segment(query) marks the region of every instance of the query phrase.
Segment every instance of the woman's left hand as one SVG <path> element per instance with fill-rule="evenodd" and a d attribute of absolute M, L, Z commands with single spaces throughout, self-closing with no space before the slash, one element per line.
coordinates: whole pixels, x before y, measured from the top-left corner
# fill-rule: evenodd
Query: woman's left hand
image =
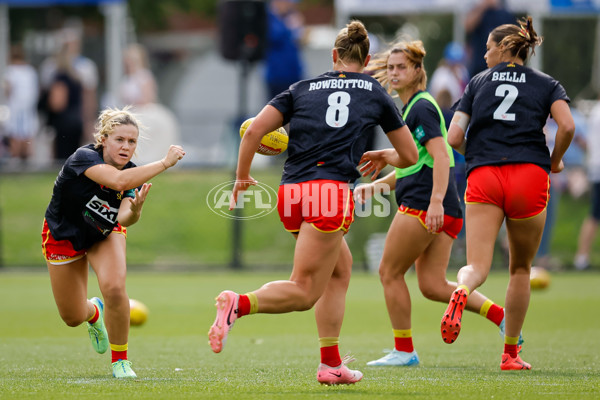
<path fill-rule="evenodd" d="M 427 229 L 429 233 L 437 233 L 443 227 L 444 221 L 444 208 L 442 203 L 430 202 L 427 212 L 425 222 Z"/>
<path fill-rule="evenodd" d="M 564 168 L 564 162 L 561 160 L 558 165 L 559 166 L 552 166 L 551 168 L 551 172 L 554 173 L 560 173 Z"/>
<path fill-rule="evenodd" d="M 230 201 L 229 211 L 232 211 L 236 206 L 239 194 L 247 190 L 250 186 L 254 186 L 259 182 L 250 176 L 246 178 L 237 178 L 235 182 Z"/>
<path fill-rule="evenodd" d="M 140 190 L 135 189 L 135 198 L 131 199 L 130 206 L 131 211 L 136 214 L 140 214 L 147 195 L 152 185 L 151 183 L 144 183 Z"/>
<path fill-rule="evenodd" d="M 364 176 L 371 174 L 371 180 L 375 180 L 383 168 L 384 168 L 389 164 L 388 161 L 389 160 L 388 149 L 384 149 L 382 150 L 378 150 L 365 152 L 362 156 L 359 162 L 359 165 L 364 164 L 359 169 L 360 173 Z"/>

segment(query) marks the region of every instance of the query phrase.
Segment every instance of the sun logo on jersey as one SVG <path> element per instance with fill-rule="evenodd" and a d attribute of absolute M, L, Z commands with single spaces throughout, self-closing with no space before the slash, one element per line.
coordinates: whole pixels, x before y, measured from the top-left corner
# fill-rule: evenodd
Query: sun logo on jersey
<path fill-rule="evenodd" d="M 317 167 L 323 166 L 325 163 L 324 161 L 318 161 L 317 163 Z"/>
<path fill-rule="evenodd" d="M 507 64 L 507 67 L 516 67 L 515 63 L 511 62 L 512 63 Z"/>
<path fill-rule="evenodd" d="M 340 78 L 346 78 L 346 75 L 343 73 L 341 73 L 337 76 Z"/>

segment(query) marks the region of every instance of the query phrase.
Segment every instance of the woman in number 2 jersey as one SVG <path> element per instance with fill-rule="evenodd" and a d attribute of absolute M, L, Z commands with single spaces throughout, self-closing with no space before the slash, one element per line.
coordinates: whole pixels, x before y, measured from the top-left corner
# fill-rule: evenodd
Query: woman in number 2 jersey
<path fill-rule="evenodd" d="M 507 24 L 497 27 L 489 34 L 485 59 L 489 68 L 472 78 L 456 108 L 449 130 L 448 141 L 455 149 L 463 149 L 467 166 L 466 215 L 467 265 L 459 270 L 457 279 L 459 286 L 454 292 L 441 321 L 441 331 L 444 342 L 452 343 L 460 333 L 462 312 L 468 296 L 485 281 L 491 267 L 494 245 L 499 230 L 505 219 L 509 242 L 509 280 L 505 302 L 505 344 L 500 366 L 502 370 L 531 369 L 518 355 L 518 338 L 525 319 L 530 297 L 530 268 L 540 243 L 545 221 L 550 181 L 549 172 L 559 173 L 564 167 L 562 158 L 574 135 L 574 122 L 568 105 L 569 99 L 560 83 L 551 77 L 523 65 L 530 54 L 542 41 L 534 29 L 530 16 L 515 25 Z M 543 129 L 549 113 L 558 125 L 555 146 L 551 154 L 546 145 Z"/>

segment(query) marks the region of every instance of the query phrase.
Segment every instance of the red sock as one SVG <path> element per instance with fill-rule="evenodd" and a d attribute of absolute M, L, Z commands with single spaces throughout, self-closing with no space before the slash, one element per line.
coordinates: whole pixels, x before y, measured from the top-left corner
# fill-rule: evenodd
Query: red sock
<path fill-rule="evenodd" d="M 325 364 L 331 367 L 338 367 L 341 363 L 341 358 L 339 354 L 339 349 L 338 345 L 333 345 L 335 346 L 320 347 L 321 359 L 321 363 Z"/>
<path fill-rule="evenodd" d="M 494 323 L 495 323 L 498 327 L 504 318 L 504 308 L 497 305 L 498 304 L 493 304 L 489 309 L 487 313 L 486 318 Z"/>
<path fill-rule="evenodd" d="M 93 318 L 87 321 L 91 324 L 95 323 L 98 319 L 100 314 L 99 315 L 99 311 L 96 305 L 94 304 L 93 304 L 95 311 Z"/>
<path fill-rule="evenodd" d="M 413 340 L 412 342 L 412 337 L 396 337 L 394 338 L 395 342 L 395 349 L 398 351 L 407 352 L 409 353 L 414 351 Z"/>
<path fill-rule="evenodd" d="M 504 349 L 504 353 L 509 354 L 511 358 L 516 358 L 518 354 L 518 345 L 516 344 L 506 344 L 505 342 Z"/>
<path fill-rule="evenodd" d="M 250 312 L 250 307 L 251 307 L 249 299 L 247 295 L 241 295 L 239 296 L 238 305 L 238 313 L 237 317 L 239 318 L 243 316 L 248 315 Z"/>
<path fill-rule="evenodd" d="M 123 351 L 118 351 L 112 350 L 112 361 L 113 363 L 118 361 L 121 360 L 127 360 L 127 350 Z"/>

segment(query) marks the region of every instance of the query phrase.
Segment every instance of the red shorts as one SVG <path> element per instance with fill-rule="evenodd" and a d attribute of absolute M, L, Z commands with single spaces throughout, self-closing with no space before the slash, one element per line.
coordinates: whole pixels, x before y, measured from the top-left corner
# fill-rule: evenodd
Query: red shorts
<path fill-rule="evenodd" d="M 542 212 L 547 206 L 549 198 L 550 182 L 549 174 L 542 168 L 534 164 L 523 163 L 519 164 L 510 164 L 495 166 L 487 166 L 477 167 L 469 174 L 465 196 L 465 203 L 483 203 L 496 205 L 502 209 L 507 217 L 513 219 L 521 219 L 533 217 Z"/>
<path fill-rule="evenodd" d="M 463 224 L 463 219 L 454 217 L 448 215 L 444 215 L 444 223 L 442 227 L 435 233 L 444 232 L 454 239 L 456 239 L 462 228 Z M 401 205 L 398 210 L 399 213 L 412 216 L 417 217 L 425 229 L 428 229 L 425 222 L 427 213 L 426 211 L 409 208 L 403 205 Z"/>
<path fill-rule="evenodd" d="M 304 220 L 314 226 L 317 230 L 325 232 L 334 232 L 340 230 L 347 232 L 354 219 L 354 201 L 352 192 L 348 183 L 334 180 L 315 180 L 294 184 L 285 184 L 280 186 L 278 192 L 278 212 L 285 229 L 290 232 L 297 233 Z"/>
<path fill-rule="evenodd" d="M 42 233 L 42 251 L 46 260 L 51 264 L 56 265 L 67 264 L 75 261 L 85 256 L 87 251 L 86 249 L 76 251 L 69 240 L 55 240 L 49 229 L 46 219 L 44 219 Z M 126 236 L 127 234 L 127 229 L 119 224 L 113 228 L 113 232 L 121 233 Z"/>

